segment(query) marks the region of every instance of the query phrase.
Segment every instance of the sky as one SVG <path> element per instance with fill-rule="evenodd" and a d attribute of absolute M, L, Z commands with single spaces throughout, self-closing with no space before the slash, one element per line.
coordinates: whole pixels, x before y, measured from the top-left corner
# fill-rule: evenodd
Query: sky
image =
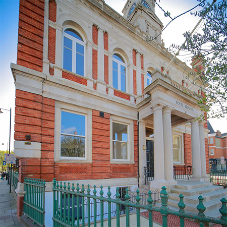
<path fill-rule="evenodd" d="M 10 63 L 16 63 L 16 57 L 18 33 L 19 2 L 20 0 L 0 0 L 0 76 L 0 108 L 8 109 L 12 108 L 12 129 L 11 150 L 13 147 L 14 115 L 15 103 L 15 90 L 14 81 L 10 67 Z M 199 19 L 189 13 L 176 19 L 163 31 L 162 38 L 164 41 L 166 49 L 172 44 L 181 45 L 184 41 L 183 33 L 188 30 L 192 30 Z M 172 18 L 184 12 L 198 4 L 197 0 L 157 0 L 157 2 L 164 10 L 169 11 Z M 4 111 L 0 116 L 0 150 L 5 150 L 8 148 L 9 134 L 9 111 Z M 219 129 L 222 133 L 227 132 L 227 117 L 222 119 L 211 119 L 210 121 L 215 131 Z M 104 0 L 109 5 L 116 11 L 122 15 L 122 10 L 127 0 Z M 156 4 L 155 11 L 160 20 L 162 21 L 164 26 L 171 20 L 168 18 L 164 17 L 164 14 Z M 181 60 L 187 63 L 191 56 L 182 56 Z"/>

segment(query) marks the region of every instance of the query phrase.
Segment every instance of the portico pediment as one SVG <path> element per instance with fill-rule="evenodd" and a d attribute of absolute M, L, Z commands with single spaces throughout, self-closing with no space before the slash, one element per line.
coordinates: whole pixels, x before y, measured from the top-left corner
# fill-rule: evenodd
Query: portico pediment
<path fill-rule="evenodd" d="M 176 120 L 176 125 L 200 116 L 202 113 L 198 105 L 198 102 L 201 97 L 194 92 L 184 87 L 178 83 L 172 80 L 168 75 L 163 75 L 159 70 L 154 70 L 152 77 L 152 82 L 149 86 L 144 89 L 145 94 L 149 95 L 149 98 L 147 98 L 138 105 L 142 113 L 148 113 L 150 108 L 150 113 L 152 115 L 151 108 L 157 105 L 166 106 L 170 107 L 172 110 L 172 114 Z"/>

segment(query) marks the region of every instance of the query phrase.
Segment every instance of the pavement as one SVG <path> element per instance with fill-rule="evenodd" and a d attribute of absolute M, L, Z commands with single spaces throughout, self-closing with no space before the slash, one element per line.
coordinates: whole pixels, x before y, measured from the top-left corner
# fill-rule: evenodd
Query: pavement
<path fill-rule="evenodd" d="M 17 216 L 16 195 L 14 191 L 14 187 L 12 186 L 11 190 L 12 192 L 10 194 L 10 187 L 7 183 L 8 181 L 0 179 L 0 226 L 3 227 L 25 227 L 25 225 L 23 225 L 17 217 Z"/>

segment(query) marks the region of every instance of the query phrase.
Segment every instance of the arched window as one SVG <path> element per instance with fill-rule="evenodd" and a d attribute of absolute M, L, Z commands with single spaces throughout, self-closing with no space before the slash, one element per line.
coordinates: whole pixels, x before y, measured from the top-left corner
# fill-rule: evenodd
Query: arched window
<path fill-rule="evenodd" d="M 152 77 L 150 72 L 148 70 L 147 75 L 147 86 L 151 84 L 152 82 Z"/>
<path fill-rule="evenodd" d="M 63 68 L 70 71 L 78 74 L 82 76 L 84 76 L 84 42 L 82 38 L 77 32 L 72 29 L 69 28 L 64 31 L 63 58 Z"/>
<path fill-rule="evenodd" d="M 141 1 L 141 2 L 146 8 L 151 9 L 148 3 L 144 0 Z"/>
<path fill-rule="evenodd" d="M 136 3 L 134 3 L 131 7 L 129 11 L 128 16 L 129 17 L 134 10 L 136 6 Z"/>
<path fill-rule="evenodd" d="M 126 65 L 124 59 L 118 54 L 114 54 L 113 57 L 113 87 L 119 90 L 126 92 Z"/>

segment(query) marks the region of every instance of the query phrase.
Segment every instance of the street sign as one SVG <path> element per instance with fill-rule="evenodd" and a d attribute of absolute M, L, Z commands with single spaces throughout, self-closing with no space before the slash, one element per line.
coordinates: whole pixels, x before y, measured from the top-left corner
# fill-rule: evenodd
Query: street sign
<path fill-rule="evenodd" d="M 6 163 L 9 164 L 16 164 L 16 156 L 15 158 L 14 154 L 7 154 L 6 157 Z"/>
<path fill-rule="evenodd" d="M 6 161 L 3 161 L 3 165 L 6 165 Z"/>

